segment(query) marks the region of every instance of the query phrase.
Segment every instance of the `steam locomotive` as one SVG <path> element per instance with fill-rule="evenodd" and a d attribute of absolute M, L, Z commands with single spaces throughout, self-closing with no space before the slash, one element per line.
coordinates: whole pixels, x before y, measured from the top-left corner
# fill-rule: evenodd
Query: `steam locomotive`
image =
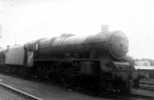
<path fill-rule="evenodd" d="M 71 34 L 62 34 L 61 36 L 55 37 L 48 39 L 40 39 L 36 41 L 25 44 L 21 46 L 11 47 L 7 49 L 0 52 L 0 61 L 1 65 L 0 70 L 2 72 L 14 73 L 22 76 L 38 78 L 39 79 L 44 79 L 57 81 L 67 87 L 81 87 L 88 88 L 96 90 L 100 92 L 125 92 L 130 90 L 131 84 L 132 67 L 131 67 L 129 62 L 126 59 L 126 55 L 128 51 L 128 40 L 124 33 L 120 31 L 114 31 L 116 32 L 101 33 L 101 32 L 97 34 L 89 36 L 83 36 L 83 37 Z"/>

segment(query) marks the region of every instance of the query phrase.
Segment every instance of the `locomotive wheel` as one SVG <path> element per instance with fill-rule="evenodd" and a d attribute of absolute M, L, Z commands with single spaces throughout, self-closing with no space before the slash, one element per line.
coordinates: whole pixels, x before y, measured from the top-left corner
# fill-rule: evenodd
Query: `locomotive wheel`
<path fill-rule="evenodd" d="M 119 89 L 115 88 L 115 82 L 112 77 L 112 74 L 108 72 L 105 72 L 100 74 L 99 87 L 99 91 L 98 89 L 99 92 L 99 94 L 100 96 L 109 95 L 114 93 Z"/>
<path fill-rule="evenodd" d="M 113 83 L 114 85 L 114 87 L 117 93 L 121 94 L 125 94 L 129 93 L 130 89 L 130 85 L 129 82 L 123 80 L 119 77 L 115 77 L 115 79 Z"/>
<path fill-rule="evenodd" d="M 49 65 L 47 64 L 39 64 L 39 66 L 37 68 L 37 75 L 40 80 L 45 79 L 47 79 L 48 81 L 49 77 L 49 72 L 48 74 L 49 69 L 48 71 L 49 67 L 48 69 Z"/>

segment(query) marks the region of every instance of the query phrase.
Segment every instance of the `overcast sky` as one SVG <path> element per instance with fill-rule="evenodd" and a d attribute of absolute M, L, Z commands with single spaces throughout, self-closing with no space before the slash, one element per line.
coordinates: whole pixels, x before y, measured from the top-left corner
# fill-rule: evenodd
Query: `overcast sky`
<path fill-rule="evenodd" d="M 111 30 L 121 30 L 127 35 L 130 42 L 129 52 L 128 54 L 136 58 L 154 58 L 154 5 L 154 0 L 0 0 L 0 30 L 2 38 L 1 37 L 0 43 L 2 47 L 2 45 L 18 43 L 24 43 L 28 41 L 43 37 L 48 37 L 56 35 L 63 33 L 71 33 L 75 34 L 84 35 L 94 34 L 100 31 L 102 25 L 109 25 Z"/>

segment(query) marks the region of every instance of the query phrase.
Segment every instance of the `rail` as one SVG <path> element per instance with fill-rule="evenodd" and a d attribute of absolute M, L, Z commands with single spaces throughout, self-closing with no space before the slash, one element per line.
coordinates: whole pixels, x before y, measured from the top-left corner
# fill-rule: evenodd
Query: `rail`
<path fill-rule="evenodd" d="M 1 86 L 10 90 L 11 91 L 15 92 L 16 93 L 24 96 L 29 98 L 33 100 L 43 100 L 43 99 L 38 97 L 26 92 L 13 87 L 9 85 L 4 83 L 0 80 L 0 86 Z"/>

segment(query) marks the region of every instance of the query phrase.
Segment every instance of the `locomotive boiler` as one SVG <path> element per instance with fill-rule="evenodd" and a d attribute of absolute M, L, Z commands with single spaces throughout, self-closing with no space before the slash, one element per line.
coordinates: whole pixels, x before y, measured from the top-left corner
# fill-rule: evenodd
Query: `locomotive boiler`
<path fill-rule="evenodd" d="M 49 39 L 42 39 L 17 47 L 6 50 L 5 55 L 5 64 L 10 66 L 11 71 L 15 71 L 15 73 L 25 74 L 29 76 L 41 79 L 46 79 L 55 81 L 69 88 L 84 88 L 99 91 L 99 93 L 106 92 L 128 92 L 130 88 L 131 83 L 131 68 L 129 62 L 125 60 L 128 49 L 128 40 L 124 33 L 120 31 L 116 31 L 114 32 L 101 32 L 97 34 L 89 36 L 79 36 L 71 34 L 64 34 L 58 37 L 54 37 Z M 12 67 L 12 65 L 16 65 Z"/>
<path fill-rule="evenodd" d="M 88 58 L 88 56 L 90 56 L 92 52 L 96 54 L 92 54 L 98 57 L 94 57 L 97 58 L 104 57 L 104 53 L 109 54 L 115 58 L 115 59 L 119 59 L 124 56 L 125 56 L 128 50 L 128 41 L 126 36 L 121 32 L 117 31 L 118 32 L 108 33 L 100 33 L 96 35 L 84 37 L 74 35 L 64 34 L 59 37 L 55 37 L 47 40 L 46 39 L 42 39 L 35 42 L 31 44 L 28 44 L 26 45 L 27 49 L 35 50 L 33 51 L 38 51 L 39 56 L 44 56 L 49 55 L 53 58 L 56 56 L 60 55 L 63 57 L 67 56 L 65 55 L 73 54 L 72 56 L 76 54 L 77 56 L 81 55 L 81 56 L 85 55 L 88 53 L 90 54 L 85 57 L 79 57 L 82 58 Z M 106 51 L 108 52 L 105 52 Z M 83 52 L 83 55 L 82 54 Z"/>

